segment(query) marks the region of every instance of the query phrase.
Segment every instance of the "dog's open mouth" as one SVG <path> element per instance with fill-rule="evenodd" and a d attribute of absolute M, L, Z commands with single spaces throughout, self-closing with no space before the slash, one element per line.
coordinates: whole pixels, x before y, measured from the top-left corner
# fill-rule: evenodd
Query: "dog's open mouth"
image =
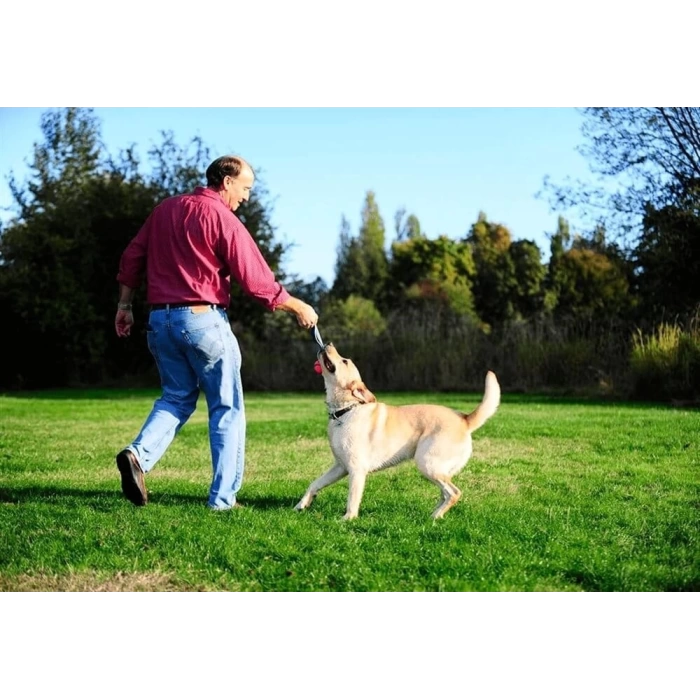
<path fill-rule="evenodd" d="M 336 369 L 335 365 L 331 361 L 328 356 L 326 352 L 322 352 L 322 360 L 325 367 L 330 373 L 335 373 Z"/>

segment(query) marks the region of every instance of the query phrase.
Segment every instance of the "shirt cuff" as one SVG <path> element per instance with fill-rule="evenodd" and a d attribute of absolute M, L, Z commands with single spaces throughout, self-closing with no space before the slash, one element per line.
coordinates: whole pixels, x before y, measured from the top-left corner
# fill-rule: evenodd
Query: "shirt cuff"
<path fill-rule="evenodd" d="M 283 287 L 280 284 L 280 290 L 278 294 L 271 300 L 269 306 L 270 310 L 275 311 L 279 305 L 283 304 L 291 298 L 291 294 Z"/>

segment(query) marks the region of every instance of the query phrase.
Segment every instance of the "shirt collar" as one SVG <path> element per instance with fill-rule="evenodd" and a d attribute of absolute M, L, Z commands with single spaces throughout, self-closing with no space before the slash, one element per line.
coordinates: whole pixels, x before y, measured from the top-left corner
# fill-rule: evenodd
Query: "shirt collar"
<path fill-rule="evenodd" d="M 203 196 L 214 201 L 224 208 L 224 210 L 230 214 L 234 213 L 229 207 L 223 200 L 219 194 L 219 193 L 213 190 L 208 187 L 202 187 L 200 186 L 195 188 L 194 193 L 197 196 Z"/>
<path fill-rule="evenodd" d="M 194 194 L 200 196 L 205 196 L 213 199 L 220 202 L 226 206 L 221 197 L 217 192 L 207 187 L 197 186 L 194 191 Z"/>

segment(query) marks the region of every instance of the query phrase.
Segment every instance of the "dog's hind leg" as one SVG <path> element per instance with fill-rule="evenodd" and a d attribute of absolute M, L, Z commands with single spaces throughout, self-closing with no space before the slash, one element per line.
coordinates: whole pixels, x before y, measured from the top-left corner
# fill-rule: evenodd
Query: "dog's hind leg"
<path fill-rule="evenodd" d="M 454 485 L 448 477 L 434 477 L 430 479 L 439 486 L 442 492 L 443 498 L 431 515 L 435 519 L 442 518 L 448 510 L 454 506 L 460 498 L 462 493 L 458 487 Z"/>
<path fill-rule="evenodd" d="M 431 515 L 435 519 L 442 518 L 448 510 L 454 506 L 462 495 L 460 489 L 451 482 L 451 475 L 456 474 L 469 458 L 470 443 L 456 453 L 453 447 L 446 449 L 441 449 L 441 444 L 434 439 L 425 439 L 419 444 L 416 451 L 415 460 L 419 470 L 426 478 L 440 488 L 443 497 Z"/>
<path fill-rule="evenodd" d="M 348 520 L 355 519 L 358 515 L 367 476 L 366 472 L 360 470 L 356 470 L 349 473 L 349 489 L 346 513 L 343 519 Z"/>
<path fill-rule="evenodd" d="M 330 469 L 310 484 L 305 494 L 295 508 L 296 510 L 301 511 L 309 506 L 318 492 L 322 489 L 338 481 L 348 473 L 345 468 L 336 462 Z"/>

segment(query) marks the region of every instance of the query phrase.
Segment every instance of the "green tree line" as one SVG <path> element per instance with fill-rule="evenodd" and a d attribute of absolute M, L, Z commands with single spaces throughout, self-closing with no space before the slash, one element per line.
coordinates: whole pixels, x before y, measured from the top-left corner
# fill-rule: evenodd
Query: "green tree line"
<path fill-rule="evenodd" d="M 393 233 L 388 233 L 375 192 L 368 191 L 362 204 L 359 231 L 353 232 L 344 214 L 341 219 L 334 279 L 329 289 L 320 277 L 308 284 L 284 272 L 285 247 L 276 240 L 269 194 L 262 183 L 238 213 L 289 290 L 318 307 L 324 337 L 362 357 L 377 388 L 465 389 L 479 384 L 488 365 L 497 370 L 508 388 L 614 386 L 641 395 L 697 396 L 700 368 L 697 321 L 700 290 L 700 124 L 697 108 L 585 109 L 586 154 L 601 175 L 615 179 L 627 174 L 633 185 L 617 190 L 544 182 L 555 213 L 574 206 L 597 215 L 588 230 L 574 232 L 562 214 L 548 236 L 549 250 L 544 252 L 533 240 L 515 238 L 509 229 L 483 213 L 460 234 L 427 234 L 416 216 L 403 209 L 393 214 Z M 0 385 L 6 389 L 154 380 L 152 362 L 141 334 L 120 342 L 112 330 L 119 254 L 159 200 L 199 186 L 212 155 L 199 138 L 182 147 L 166 132 L 142 164 L 133 145 L 112 158 L 100 142 L 100 124 L 89 109 L 46 111 L 41 122 L 43 142 L 35 145 L 27 182 L 9 181 L 18 213 L 0 232 L 0 301 L 4 302 L 9 356 L 0 372 Z M 285 314 L 269 314 L 237 290 L 229 313 L 244 350 L 244 378 L 252 389 L 313 389 L 315 377 L 308 370 L 309 342 Z M 670 350 L 658 350 L 659 327 L 670 323 L 679 332 Z M 136 308 L 137 317 L 146 317 L 146 308 Z"/>

